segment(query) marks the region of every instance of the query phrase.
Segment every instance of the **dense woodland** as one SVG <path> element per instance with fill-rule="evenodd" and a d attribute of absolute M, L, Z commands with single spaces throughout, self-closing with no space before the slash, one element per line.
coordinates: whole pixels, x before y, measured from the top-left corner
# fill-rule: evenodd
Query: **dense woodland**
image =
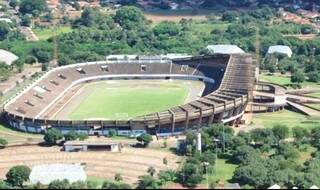
<path fill-rule="evenodd" d="M 238 183 L 244 188 L 267 188 L 274 184 L 277 184 L 284 188 L 289 188 L 297 187 L 303 189 L 307 189 L 314 185 L 320 186 L 319 163 L 320 159 L 318 151 L 311 153 L 312 157 L 302 162 L 299 153 L 305 151 L 311 147 L 319 148 L 319 128 L 317 127 L 310 131 L 304 128 L 298 126 L 290 129 L 284 125 L 275 125 L 273 128 L 255 129 L 249 132 L 241 132 L 235 136 L 233 129 L 220 126 L 215 126 L 207 128 L 202 131 L 202 145 L 203 153 L 201 154 L 195 150 L 196 134 L 191 132 L 187 134 L 186 147 L 180 152 L 189 156 L 186 160 L 181 169 L 180 174 L 185 174 L 186 178 L 180 179 L 180 181 L 187 186 L 194 186 L 202 181 L 206 172 L 211 173 L 215 172 L 214 166 L 216 155 L 220 158 L 224 158 L 238 166 L 235 171 L 232 180 L 228 182 Z M 208 163 L 207 169 L 202 166 L 204 162 Z M 217 184 L 214 181 L 210 186 L 214 188 Z M 290 135 L 293 139 L 288 141 Z"/>
<path fill-rule="evenodd" d="M 305 78 L 316 83 L 320 80 L 320 37 L 305 42 L 294 37 L 283 37 L 284 34 L 314 33 L 313 29 L 309 26 L 283 22 L 278 19 L 278 14 L 275 8 L 269 7 L 274 1 L 259 1 L 258 8 L 245 12 L 227 11 L 220 15 L 208 15 L 206 21 L 182 20 L 178 23 L 170 22 L 152 23 L 146 19 L 142 11 L 138 8 L 130 6 L 125 6 L 117 10 L 115 14 L 106 14 L 94 9 L 86 8 L 78 20 L 68 20 L 63 23 L 72 27 L 72 32 L 57 36 L 59 65 L 66 65 L 78 62 L 102 60 L 109 54 L 149 54 L 172 53 L 188 53 L 193 55 L 204 54 L 203 48 L 210 44 L 235 44 L 250 53 L 260 52 L 260 67 L 271 72 L 293 73 L 292 82 L 302 82 Z M 299 127 L 289 128 L 282 125 L 277 125 L 272 128 L 256 129 L 246 133 L 242 132 L 236 135 L 232 129 L 220 126 L 214 126 L 206 128 L 202 131 L 202 155 L 195 150 L 196 137 L 194 133 L 187 133 L 187 140 L 185 145 L 176 152 L 187 157 L 178 171 L 157 171 L 157 176 L 151 167 L 147 175 L 141 176 L 137 188 L 158 188 L 169 182 L 178 182 L 189 187 L 193 187 L 204 181 L 206 173 L 213 174 L 217 158 L 222 158 L 238 166 L 230 183 L 238 183 L 247 188 L 266 188 L 276 183 L 284 187 L 309 188 L 313 185 L 320 186 L 320 156 L 318 152 L 319 147 L 320 127 L 309 130 Z M 24 65 L 39 62 L 46 66 L 53 57 L 54 38 L 28 43 L 16 28 L 16 23 L 9 24 L 4 22 L 0 22 L 0 48 L 9 50 L 21 58 L 15 63 L 16 67 L 22 69 Z M 30 24 L 28 13 L 37 18 L 45 9 L 44 1 L 22 0 L 19 11 L 22 21 L 26 26 Z M 293 51 L 293 58 L 287 58 L 281 55 L 266 56 L 267 48 L 272 45 L 289 45 Z M 66 181 L 54 181 L 49 188 L 95 188 L 92 184 L 84 183 L 71 184 Z M 203 2 L 205 6 L 210 7 L 214 3 L 224 5 L 247 6 L 250 1 L 227 0 L 221 1 L 208 1 Z M 120 176 L 115 177 L 115 181 L 106 181 L 103 188 L 130 188 L 128 184 L 123 183 Z M 14 176 L 11 181 L 0 181 L 0 188 L 20 187 L 22 178 Z M 7 79 L 11 68 L 0 62 L 0 81 Z M 315 150 L 311 158 L 301 161 L 298 154 L 311 147 Z M 64 137 L 51 131 L 53 138 L 47 137 L 46 141 L 53 142 Z M 8 176 L 14 175 L 15 170 L 25 170 L 30 173 L 27 168 L 15 168 Z M 293 3 L 289 0 L 283 0 L 282 3 Z M 40 185 L 31 188 L 48 188 Z M 206 31 L 202 30 L 204 25 L 209 26 Z M 210 183 L 210 187 L 215 187 L 217 183 Z M 66 138 L 72 138 L 70 133 Z M 7 142 L 0 142 L 3 146 Z"/>
<path fill-rule="evenodd" d="M 63 65 L 86 61 L 102 60 L 107 54 L 149 54 L 172 53 L 187 53 L 195 55 L 201 53 L 205 46 L 211 44 L 235 44 L 242 48 L 248 52 L 255 53 L 258 41 L 260 45 L 261 68 L 274 72 L 278 70 L 282 72 L 288 71 L 295 72 L 301 69 L 307 73 L 316 73 L 320 68 L 320 37 L 310 41 L 302 41 L 293 37 L 283 37 L 283 34 L 299 33 L 302 31 L 312 32 L 311 26 L 301 26 L 290 23 L 283 23 L 277 19 L 277 12 L 273 9 L 266 6 L 243 13 L 232 11 L 227 11 L 221 15 L 221 19 L 210 15 L 206 21 L 181 20 L 179 23 L 169 22 L 163 22 L 155 25 L 146 20 L 142 11 L 136 7 L 124 6 L 118 10 L 115 14 L 104 14 L 95 9 L 87 8 L 83 11 L 81 18 L 70 22 L 74 31 L 70 33 L 58 35 L 58 51 L 59 65 Z M 25 42 L 24 37 L 15 29 L 14 24 L 9 24 L 0 22 L 0 48 L 6 49 L 18 55 L 21 58 L 15 63 L 19 67 L 23 67 L 23 64 L 37 62 L 46 63 L 53 59 L 53 38 L 44 41 L 32 42 Z M 267 49 L 270 45 L 277 45 L 289 45 L 293 50 L 294 54 L 293 58 L 287 59 L 282 56 L 272 57 L 265 57 Z M 202 24 L 206 24 L 212 26 L 207 33 L 196 28 Z"/>
<path fill-rule="evenodd" d="M 140 176 L 137 185 L 131 185 L 124 183 L 121 174 L 116 174 L 113 180 L 106 180 L 100 188 L 107 189 L 126 189 L 130 188 L 145 189 L 159 189 L 165 185 L 175 183 L 179 183 L 188 188 L 193 188 L 200 184 L 207 184 L 211 188 L 219 187 L 218 185 L 219 181 L 206 181 L 207 176 L 219 175 L 216 170 L 217 166 L 217 159 L 223 159 L 232 164 L 237 166 L 231 179 L 225 182 L 232 183 L 239 183 L 243 189 L 247 189 L 258 188 L 265 189 L 275 184 L 277 184 L 284 188 L 292 189 L 294 187 L 301 189 L 309 189 L 312 185 L 320 186 L 320 161 L 319 148 L 320 128 L 316 126 L 310 130 L 299 126 L 293 127 L 279 124 L 269 128 L 260 128 L 254 129 L 249 132 L 240 132 L 236 135 L 233 129 L 219 124 L 207 127 L 203 127 L 201 133 L 202 150 L 201 154 L 197 149 L 197 133 L 190 131 L 186 131 L 186 140 L 176 151 L 177 154 L 184 156 L 181 166 L 176 170 L 169 169 L 158 171 L 151 167 L 147 170 L 147 174 Z M 9 170 L 6 175 L 7 181 L 0 180 L 0 189 L 12 188 L 53 189 L 86 189 L 99 188 L 96 183 L 91 181 L 70 183 L 66 180 L 57 180 L 52 182 L 48 185 L 37 184 L 28 186 L 25 182 L 27 182 L 30 174 L 30 169 L 26 166 L 15 166 Z M 63 138 L 66 140 L 87 139 L 87 135 L 79 135 L 73 131 L 63 136 L 58 130 L 51 129 L 45 134 L 44 139 L 48 146 L 54 145 Z M 145 148 L 152 139 L 150 135 L 145 135 L 137 138 L 138 142 L 143 144 Z M 169 160 L 164 158 L 162 163 L 167 164 Z M 0 145 L 6 146 L 1 141 Z"/>
<path fill-rule="evenodd" d="M 127 54 L 131 53 L 138 54 L 181 53 L 199 54 L 204 47 L 209 44 L 231 43 L 239 46 L 248 52 L 255 52 L 256 42 L 260 42 L 260 46 L 261 57 L 265 57 L 267 49 L 270 45 L 281 44 L 290 46 L 294 52 L 294 57 L 289 60 L 283 57 L 279 56 L 279 63 L 276 67 L 276 61 L 271 57 L 262 60 L 261 68 L 270 70 L 272 72 L 278 70 L 283 72 L 288 71 L 294 72 L 302 68 L 306 73 L 318 71 L 319 67 L 320 42 L 320 38 L 310 41 L 302 41 L 292 37 L 282 37 L 283 34 L 299 32 L 303 31 L 312 32 L 310 26 L 301 26 L 290 23 L 285 24 L 281 23 L 277 24 L 277 14 L 275 10 L 268 7 L 264 7 L 244 13 L 240 13 L 233 11 L 228 11 L 224 13 L 220 19 L 210 16 L 202 23 L 212 24 L 213 28 L 210 32 L 196 31 L 198 22 L 190 20 L 182 20 L 178 23 L 168 22 L 163 22 L 154 26 L 145 18 L 142 11 L 134 7 L 122 7 L 113 15 L 106 15 L 94 9 L 88 8 L 83 11 L 81 18 L 70 22 L 74 30 L 70 33 L 64 34 L 58 36 L 59 65 L 71 64 L 76 62 L 100 60 L 104 59 L 104 56 L 110 54 Z M 16 64 L 19 68 L 26 64 L 36 62 L 47 63 L 52 59 L 53 51 L 53 38 L 44 41 L 34 42 L 25 42 L 24 37 L 14 29 L 14 25 L 4 23 L 0 23 L 0 48 L 6 49 L 16 54 L 20 57 Z M 219 27 L 220 24 L 225 27 Z"/>

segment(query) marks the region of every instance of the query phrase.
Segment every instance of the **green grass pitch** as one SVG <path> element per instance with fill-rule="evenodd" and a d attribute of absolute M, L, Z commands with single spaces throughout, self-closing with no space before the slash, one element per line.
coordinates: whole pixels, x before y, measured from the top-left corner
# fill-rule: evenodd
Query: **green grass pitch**
<path fill-rule="evenodd" d="M 170 83 L 166 82 L 146 85 L 139 85 L 140 81 L 136 81 L 136 85 L 118 84 L 110 84 L 104 83 L 92 84 L 84 87 L 86 92 L 87 92 L 75 108 L 69 114 L 69 119 L 78 120 L 99 118 L 110 119 L 126 119 L 150 113 L 164 110 L 173 106 L 183 104 L 187 97 L 189 91 L 187 86 L 177 82 Z"/>

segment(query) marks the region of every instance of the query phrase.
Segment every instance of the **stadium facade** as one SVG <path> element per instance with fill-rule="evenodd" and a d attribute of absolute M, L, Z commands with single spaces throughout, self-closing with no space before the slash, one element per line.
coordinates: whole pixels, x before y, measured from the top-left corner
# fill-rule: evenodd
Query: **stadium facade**
<path fill-rule="evenodd" d="M 137 135 L 146 132 L 159 135 L 177 134 L 189 129 L 196 129 L 214 123 L 230 123 L 239 122 L 244 112 L 248 102 L 252 96 L 252 92 L 255 85 L 255 65 L 253 64 L 251 55 L 247 54 L 238 54 L 224 55 L 216 54 L 218 55 L 190 57 L 174 59 L 149 58 L 145 57 L 132 60 L 109 60 L 97 62 L 83 63 L 59 67 L 51 70 L 45 74 L 22 92 L 8 102 L 4 108 L 5 117 L 11 127 L 24 131 L 36 133 L 41 133 L 50 128 L 56 128 L 66 133 L 72 130 L 93 135 L 103 135 L 108 134 L 110 129 L 116 129 L 119 135 Z M 115 79 L 133 80 L 146 79 L 164 79 L 199 80 L 205 82 L 205 89 L 202 96 L 197 100 L 156 113 L 152 113 L 127 120 L 57 120 L 50 117 L 60 108 L 58 103 L 62 98 L 67 99 L 73 88 L 80 84 L 89 82 Z"/>

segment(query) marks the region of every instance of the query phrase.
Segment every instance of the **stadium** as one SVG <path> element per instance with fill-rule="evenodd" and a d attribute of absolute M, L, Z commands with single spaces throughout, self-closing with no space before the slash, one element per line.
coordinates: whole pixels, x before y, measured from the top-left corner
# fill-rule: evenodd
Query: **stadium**
<path fill-rule="evenodd" d="M 134 58 L 118 59 L 109 59 L 105 61 L 82 63 L 58 67 L 49 71 L 20 93 L 5 104 L 4 109 L 5 117 L 10 126 L 19 130 L 35 133 L 42 133 L 51 128 L 56 128 L 64 134 L 72 130 L 93 135 L 105 135 L 112 129 L 116 130 L 119 135 L 138 135 L 145 132 L 157 135 L 170 135 L 178 134 L 188 129 L 199 129 L 199 127 L 217 123 L 233 124 L 239 122 L 251 97 L 255 82 L 255 66 L 252 62 L 252 57 L 248 54 L 233 54 L 229 55 L 217 54 L 216 55 L 175 58 L 170 59 L 159 56 L 138 56 Z"/>

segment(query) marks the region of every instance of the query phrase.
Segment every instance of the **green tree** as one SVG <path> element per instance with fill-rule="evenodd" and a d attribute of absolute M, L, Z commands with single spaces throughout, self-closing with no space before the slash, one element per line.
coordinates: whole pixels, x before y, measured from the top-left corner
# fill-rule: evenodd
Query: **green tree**
<path fill-rule="evenodd" d="M 46 132 L 44 136 L 44 140 L 47 144 L 51 145 L 55 145 L 57 141 L 62 139 L 63 137 L 62 133 L 58 130 L 53 128 L 51 129 L 50 129 Z"/>
<path fill-rule="evenodd" d="M 294 83 L 301 83 L 305 81 L 305 77 L 304 73 L 300 70 L 299 70 L 295 72 L 294 72 L 291 77 L 291 82 Z"/>
<path fill-rule="evenodd" d="M 319 176 L 315 175 L 317 174 L 311 173 L 304 173 L 301 177 L 297 179 L 297 183 L 296 186 L 301 189 L 310 189 L 310 187 L 314 185 L 319 186 L 320 186 L 320 180 Z"/>
<path fill-rule="evenodd" d="M 238 17 L 238 13 L 235 11 L 225 11 L 222 16 L 222 20 L 225 21 L 231 22 L 236 21 Z"/>
<path fill-rule="evenodd" d="M 301 29 L 301 33 L 304 34 L 309 34 L 313 32 L 314 30 L 312 26 L 310 25 L 302 25 Z"/>
<path fill-rule="evenodd" d="M 293 146 L 289 143 L 280 143 L 280 144 L 277 149 L 277 154 L 279 155 L 283 155 L 284 157 L 284 158 L 293 160 L 299 157 L 299 153 L 294 146 Z"/>
<path fill-rule="evenodd" d="M 234 173 L 233 180 L 234 180 L 240 183 L 241 187 L 243 185 L 248 185 L 252 186 L 256 188 L 266 188 L 271 184 L 268 184 L 268 169 L 260 162 L 255 162 L 257 163 L 252 163 L 248 165 L 239 166 L 235 171 Z"/>
<path fill-rule="evenodd" d="M 10 0 L 9 3 L 9 4 L 12 8 L 16 8 L 19 4 L 19 1 L 17 0 Z"/>
<path fill-rule="evenodd" d="M 254 129 L 251 131 L 250 132 L 251 137 L 254 142 L 259 145 L 266 144 L 270 145 L 271 146 L 275 144 L 277 144 L 277 140 L 273 133 L 274 132 L 270 129 L 266 129 L 258 128 L 256 129 Z"/>
<path fill-rule="evenodd" d="M 139 179 L 137 189 L 157 189 L 159 188 L 158 181 L 156 179 L 149 175 L 142 175 L 144 176 L 139 176 Z"/>
<path fill-rule="evenodd" d="M 181 174 L 180 178 L 180 182 L 186 186 L 190 187 L 194 187 L 195 186 L 202 181 L 203 169 L 202 165 L 200 161 L 196 159 L 191 157 L 186 160 L 186 163 L 184 163 L 179 173 Z"/>
<path fill-rule="evenodd" d="M 19 165 L 11 168 L 6 175 L 6 177 L 7 181 L 10 185 L 15 186 L 23 187 L 24 182 L 28 181 L 29 180 L 29 176 L 31 171 L 29 167 L 23 165 Z"/>
<path fill-rule="evenodd" d="M 64 135 L 65 140 L 68 141 L 73 141 L 78 139 L 78 135 L 77 132 L 73 131 L 69 131 L 68 133 Z"/>
<path fill-rule="evenodd" d="M 147 147 L 152 140 L 153 140 L 151 135 L 150 135 L 146 133 L 142 134 L 137 137 L 137 141 L 140 141 L 138 142 L 143 143 L 144 147 Z"/>
<path fill-rule="evenodd" d="M 126 29 L 131 29 L 138 28 L 144 25 L 145 19 L 145 18 L 142 11 L 139 9 L 135 7 L 131 6 L 123 6 L 117 11 L 115 16 L 114 17 L 115 22 L 119 24 L 121 26 Z"/>
<path fill-rule="evenodd" d="M 5 22 L 4 21 L 0 21 L 0 40 L 2 40 L 6 39 L 10 31 L 10 26 Z"/>
<path fill-rule="evenodd" d="M 95 14 L 92 8 L 85 8 L 82 13 L 81 16 L 81 21 L 84 26 L 91 27 L 94 25 L 94 14 Z"/>
<path fill-rule="evenodd" d="M 49 62 L 51 58 L 51 54 L 47 51 L 42 50 L 37 48 L 33 49 L 33 53 L 32 51 L 33 54 L 37 59 L 40 63 L 47 63 Z"/>
<path fill-rule="evenodd" d="M 39 15 L 39 13 L 43 12 L 45 10 L 46 6 L 46 1 L 44 0 L 22 0 L 20 3 L 19 12 L 21 12 L 23 14 L 31 14 L 35 16 Z"/>
<path fill-rule="evenodd" d="M 320 75 L 318 71 L 312 71 L 306 74 L 308 78 L 308 81 L 313 82 L 319 82 L 320 80 Z"/>
<path fill-rule="evenodd" d="M 27 26 L 28 28 L 31 24 L 31 20 L 30 16 L 25 15 L 21 17 L 21 25 L 23 26 Z"/>
<path fill-rule="evenodd" d="M 174 22 L 173 22 L 166 21 L 162 22 L 154 27 L 153 32 L 154 30 L 155 35 L 165 35 L 174 36 L 178 34 L 179 34 L 180 30 L 180 28 L 178 24 Z"/>
<path fill-rule="evenodd" d="M 70 189 L 71 187 L 71 186 L 70 182 L 66 179 L 62 180 L 55 180 L 51 182 L 48 186 L 48 189 Z"/>
<path fill-rule="evenodd" d="M 309 131 L 307 129 L 300 127 L 293 127 L 292 130 L 292 134 L 294 138 L 296 143 L 300 144 L 304 139 L 308 139 L 310 135 Z"/>
<path fill-rule="evenodd" d="M 176 171 L 172 170 L 164 170 L 166 171 L 161 170 L 158 174 L 158 178 L 161 184 L 162 185 L 163 185 L 168 182 L 175 182 L 177 179 L 177 175 Z"/>
<path fill-rule="evenodd" d="M 232 161 L 235 163 L 240 163 L 238 164 L 244 163 L 248 163 L 254 159 L 260 158 L 259 157 L 259 152 L 257 150 L 250 146 L 246 145 L 242 145 L 242 146 L 237 147 L 235 151 L 233 152 L 232 157 Z"/>
<path fill-rule="evenodd" d="M 273 126 L 272 130 L 274 135 L 279 141 L 288 138 L 289 134 L 289 128 L 285 125 L 278 124 L 274 126 Z"/>
<path fill-rule="evenodd" d="M 316 147 L 320 148 L 320 128 L 316 127 L 317 128 L 313 128 L 311 131 L 311 138 L 312 144 Z"/>

